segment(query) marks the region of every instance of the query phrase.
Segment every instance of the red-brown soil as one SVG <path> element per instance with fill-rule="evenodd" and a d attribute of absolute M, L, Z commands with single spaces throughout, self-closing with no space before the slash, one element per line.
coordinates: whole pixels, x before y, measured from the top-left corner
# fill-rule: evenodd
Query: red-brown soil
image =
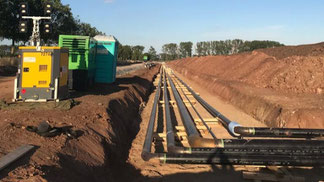
<path fill-rule="evenodd" d="M 225 100 L 237 106 L 247 113 L 270 126 L 287 127 L 299 127 L 324 128 L 324 50 L 324 43 L 319 44 L 296 46 L 291 46 L 267 49 L 263 49 L 251 52 L 227 56 L 214 56 L 187 58 L 168 63 L 169 66 L 179 73 L 196 82 L 201 86 L 213 93 L 220 96 Z"/>
<path fill-rule="evenodd" d="M 158 67 L 150 69 L 142 69 L 130 75 L 127 75 L 117 79 L 116 83 L 109 85 L 96 85 L 96 87 L 86 92 L 82 92 L 71 94 L 75 101 L 80 103 L 67 111 L 57 109 L 47 110 L 38 109 L 28 110 L 4 109 L 0 110 L 0 157 L 1 157 L 23 144 L 31 144 L 37 146 L 37 149 L 33 151 L 0 173 L 0 181 L 120 181 L 118 179 L 128 179 L 129 176 L 119 176 L 125 168 L 131 143 L 139 130 L 139 126 L 141 121 L 140 113 L 148 97 L 151 92 L 153 79 L 158 71 Z M 77 139 L 71 139 L 64 135 L 51 138 L 45 138 L 17 126 L 37 125 L 42 121 L 47 121 L 53 126 L 73 126 L 73 129 L 82 131 L 83 135 Z M 0 80 L 0 99 L 10 100 L 12 96 L 13 86 L 13 77 L 2 77 Z M 130 171 L 128 174 L 134 176 Z"/>
<path fill-rule="evenodd" d="M 98 85 L 93 89 L 83 93 L 79 92 L 72 95 L 75 101 L 80 102 L 70 110 L 43 110 L 39 109 L 27 110 L 0 110 L 0 157 L 19 146 L 26 143 L 33 144 L 40 147 L 0 172 L 0 181 L 7 181 L 98 181 L 169 181 L 184 181 L 188 182 L 203 181 L 243 181 L 241 170 L 245 169 L 243 165 L 240 170 L 232 166 L 206 165 L 163 164 L 146 162 L 141 159 L 141 152 L 153 103 L 154 94 L 149 95 L 152 90 L 152 82 L 158 70 L 158 66 L 150 70 L 146 69 L 137 71 L 129 75 L 118 78 L 114 85 Z M 10 123 L 23 126 L 30 125 L 35 125 L 46 119 L 52 126 L 61 126 L 72 125 L 74 129 L 84 131 L 83 135 L 77 139 L 69 139 L 64 135 L 51 138 L 44 138 L 20 128 L 13 127 Z M 183 79 L 202 95 L 212 105 L 230 118 L 240 122 L 248 119 L 247 124 L 254 119 L 239 111 L 229 104 L 225 104 L 213 95 L 208 94 L 198 85 Z M 309 182 L 324 179 L 322 169 L 287 169 L 292 176 L 305 176 Z M 0 77 L 0 99 L 10 100 L 12 96 L 13 84 L 13 77 Z M 252 121 L 258 127 L 257 121 Z"/>

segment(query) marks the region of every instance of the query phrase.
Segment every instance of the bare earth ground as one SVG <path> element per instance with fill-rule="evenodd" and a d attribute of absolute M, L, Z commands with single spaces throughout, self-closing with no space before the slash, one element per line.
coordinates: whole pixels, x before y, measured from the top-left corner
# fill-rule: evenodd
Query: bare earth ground
<path fill-rule="evenodd" d="M 269 49 L 260 50 L 228 56 L 212 56 L 188 58 L 167 63 L 169 66 L 182 75 L 198 84 L 202 87 L 219 96 L 226 101 L 238 107 L 248 114 L 270 126 L 285 127 L 324 128 L 324 74 L 324 43 L 311 45 L 282 47 Z"/>
<path fill-rule="evenodd" d="M 142 69 L 145 67 L 144 63 L 137 63 L 139 64 L 134 64 L 123 66 L 117 66 L 116 75 L 119 76 L 120 76 L 131 73 L 137 70 Z"/>
<path fill-rule="evenodd" d="M 1 171 L 0 176 L 0 181 L 118 181 L 116 176 L 124 170 L 125 163 L 128 157 L 128 153 L 132 140 L 139 129 L 139 124 L 141 119 L 139 114 L 144 103 L 151 91 L 152 86 L 152 82 L 158 70 L 158 67 L 150 69 L 143 69 L 117 79 L 116 83 L 108 85 L 96 85 L 96 87 L 86 92 L 73 93 L 72 96 L 78 104 L 68 111 L 56 109 L 46 110 L 38 109 L 24 110 L 11 108 L 9 109 L 0 109 L 0 157 L 1 157 L 23 144 L 31 144 L 37 146 L 37 149 L 33 151 L 5 170 Z M 71 139 L 64 135 L 51 138 L 45 138 L 16 126 L 38 125 L 38 123 L 45 120 L 49 122 L 52 126 L 73 126 L 73 129 L 82 131 L 83 135 L 77 139 Z M 13 77 L 0 77 L 0 99 L 10 100 L 12 98 L 13 84 Z M 121 167 L 123 170 L 117 170 Z"/>

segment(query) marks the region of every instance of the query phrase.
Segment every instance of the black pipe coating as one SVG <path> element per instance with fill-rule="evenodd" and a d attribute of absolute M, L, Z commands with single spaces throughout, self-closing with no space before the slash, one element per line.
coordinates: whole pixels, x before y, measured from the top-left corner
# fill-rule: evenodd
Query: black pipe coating
<path fill-rule="evenodd" d="M 260 155 L 229 155 L 218 154 L 210 155 L 174 154 L 166 154 L 159 158 L 161 163 L 185 164 L 209 164 L 232 165 L 255 165 L 278 166 L 324 166 L 324 160 L 323 156 L 316 156 L 318 157 L 310 156 L 282 156 L 272 155 L 268 156 Z"/>
<path fill-rule="evenodd" d="M 242 136 L 251 137 L 279 137 L 298 138 L 306 138 L 323 137 L 324 135 L 324 130 L 322 129 L 311 129 L 291 128 L 277 128 L 257 127 L 236 127 L 235 126 L 234 131 Z"/>
<path fill-rule="evenodd" d="M 179 110 L 180 111 L 180 115 L 188 137 L 197 136 L 199 137 L 200 136 L 198 131 L 192 119 L 181 98 L 178 92 L 169 75 L 167 73 L 166 75 L 168 79 L 174 96 Z"/>
<path fill-rule="evenodd" d="M 160 94 L 161 82 L 162 78 L 162 74 L 161 73 L 160 78 L 157 88 L 152 109 L 148 126 L 144 143 L 142 153 L 142 158 L 145 160 L 149 160 L 151 152 L 151 147 L 152 143 L 154 126 L 156 117 L 157 105 L 159 100 Z"/>

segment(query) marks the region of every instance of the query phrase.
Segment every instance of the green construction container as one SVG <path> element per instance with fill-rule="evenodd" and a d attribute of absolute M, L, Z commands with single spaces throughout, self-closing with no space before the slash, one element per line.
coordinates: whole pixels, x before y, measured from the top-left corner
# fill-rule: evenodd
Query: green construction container
<path fill-rule="evenodd" d="M 116 78 L 117 53 L 118 51 L 118 42 L 116 38 L 112 36 L 95 36 L 94 38 L 97 42 L 96 66 L 95 77 L 95 82 L 100 83 L 111 83 L 115 82 Z"/>
<path fill-rule="evenodd" d="M 95 67 L 96 45 L 96 41 L 92 39 L 88 36 L 68 35 L 59 35 L 59 47 L 69 48 L 69 88 L 76 90 L 83 90 L 87 87 L 93 83 L 95 74 Z"/>

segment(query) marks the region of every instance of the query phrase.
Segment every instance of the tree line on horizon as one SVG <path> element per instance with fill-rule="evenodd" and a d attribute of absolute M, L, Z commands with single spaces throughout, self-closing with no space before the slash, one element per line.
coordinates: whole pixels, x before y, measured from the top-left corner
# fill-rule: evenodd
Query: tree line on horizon
<path fill-rule="evenodd" d="M 25 45 L 31 35 L 32 29 L 32 22 L 28 22 L 28 33 L 23 34 L 18 32 L 19 22 L 19 4 L 22 2 L 27 2 L 29 6 L 29 11 L 31 15 L 42 15 L 44 10 L 43 5 L 46 2 L 51 2 L 53 6 L 52 21 L 52 34 L 42 34 L 43 41 L 48 44 L 53 44 L 57 43 L 59 34 L 80 35 L 85 35 L 93 37 L 99 34 L 104 34 L 88 23 L 84 23 L 77 17 L 73 16 L 70 6 L 62 4 L 61 0 L 0 0 L 0 40 L 7 39 L 12 40 L 11 48 L 12 48 L 10 55 L 14 55 L 13 48 L 17 49 L 17 44 L 19 43 Z M 129 46 L 131 45 L 119 45 L 118 56 L 119 60 L 144 60 L 145 56 L 148 60 L 165 61 L 195 56 L 220 55 L 228 55 L 248 51 L 252 51 L 256 49 L 283 46 L 281 43 L 274 41 L 244 41 L 240 39 L 233 39 L 235 40 L 207 41 L 197 42 L 195 45 L 191 42 L 170 43 L 162 45 L 162 53 L 158 54 L 154 47 L 150 46 L 147 52 L 144 52 L 145 47 L 141 45 Z M 2 46 L 0 52 L 1 56 L 5 55 L 6 46 Z"/>
<path fill-rule="evenodd" d="M 250 41 L 246 41 L 239 39 L 232 39 L 234 40 L 207 41 L 197 42 L 195 46 L 191 41 L 178 43 L 180 44 L 172 43 L 164 44 L 162 47 L 162 53 L 158 54 L 153 46 L 150 46 L 149 51 L 144 53 L 145 47 L 140 45 L 132 46 L 119 44 L 118 55 L 119 60 L 143 60 L 144 56 L 148 57 L 149 60 L 158 61 L 166 61 L 179 59 L 188 57 L 197 56 L 222 55 L 228 55 L 251 51 L 258 49 L 267 48 L 280 47 L 285 45 L 275 41 L 264 40 L 262 41 L 258 40 Z M 193 49 L 195 49 L 195 54 L 193 54 Z"/>

